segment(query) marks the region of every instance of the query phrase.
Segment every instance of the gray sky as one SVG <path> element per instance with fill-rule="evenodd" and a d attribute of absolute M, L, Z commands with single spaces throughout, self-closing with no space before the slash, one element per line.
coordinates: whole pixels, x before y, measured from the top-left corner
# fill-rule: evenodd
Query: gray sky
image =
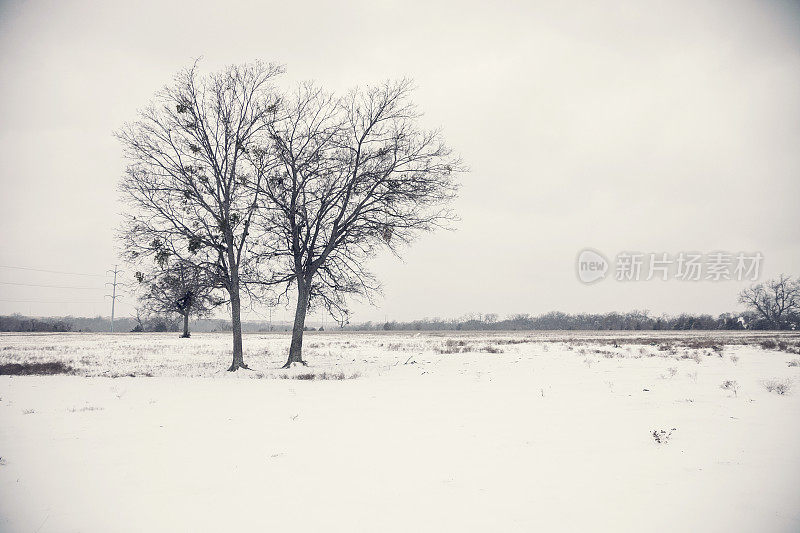
<path fill-rule="evenodd" d="M 0 265 L 102 274 L 116 262 L 113 232 L 118 219 L 116 183 L 125 166 L 112 133 L 179 70 L 201 55 L 206 72 L 226 64 L 261 59 L 286 64 L 285 83 L 310 79 L 337 90 L 393 77 L 412 76 L 419 87 L 415 98 L 429 126 L 439 126 L 470 167 L 456 207 L 462 219 L 455 231 L 426 235 L 399 260 L 387 254 L 373 263 L 385 288 L 378 308 L 355 304 L 355 321 L 498 313 L 648 309 L 654 312 L 718 312 L 735 309 L 740 282 L 604 281 L 588 287 L 576 279 L 574 261 L 581 248 L 592 247 L 612 258 L 619 252 L 758 251 L 764 253 L 763 276 L 800 272 L 800 233 L 797 204 L 800 197 L 800 10 L 795 2 L 752 1 L 592 2 L 358 2 L 89 2 L 0 1 Z M 42 315 L 110 313 L 102 291 L 0 284 L 0 313 L 18 312 Z M 0 282 L 100 288 L 105 279 L 0 268 Z M 122 302 L 118 315 L 131 313 L 131 298 Z M 289 318 L 290 310 L 279 310 L 276 317 Z"/>

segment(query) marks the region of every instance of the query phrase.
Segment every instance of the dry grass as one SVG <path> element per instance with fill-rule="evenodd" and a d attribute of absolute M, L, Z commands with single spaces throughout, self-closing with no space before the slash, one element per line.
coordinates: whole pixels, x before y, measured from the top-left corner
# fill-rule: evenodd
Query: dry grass
<path fill-rule="evenodd" d="M 443 345 L 437 349 L 438 352 L 444 354 L 451 354 L 467 352 L 469 351 L 470 346 L 468 342 L 464 340 L 451 339 L 447 339 Z"/>
<path fill-rule="evenodd" d="M 444 344 L 435 350 L 442 354 L 452 354 L 474 352 L 481 352 L 498 354 L 499 353 L 504 353 L 504 350 L 492 344 L 487 344 L 483 346 L 477 347 L 465 340 L 459 339 L 447 339 Z M 511 342 L 506 342 L 506 344 L 515 344 Z"/>
<path fill-rule="evenodd" d="M 75 370 L 71 367 L 60 361 L 51 361 L 53 362 L 25 363 L 12 363 L 0 365 L 0 375 L 45 375 L 68 374 L 74 374 Z"/>
<path fill-rule="evenodd" d="M 349 374 L 345 374 L 344 372 L 326 372 L 306 372 L 292 375 L 288 374 L 281 374 L 279 379 L 286 379 L 305 380 L 309 381 L 316 380 L 346 380 L 359 378 L 361 374 L 357 372 Z"/>
<path fill-rule="evenodd" d="M 691 359 L 695 361 L 695 362 L 699 364 L 702 362 L 702 358 L 700 354 L 697 352 L 684 352 L 678 357 L 681 359 Z"/>
<path fill-rule="evenodd" d="M 763 349 L 770 350 L 776 350 L 796 354 L 800 354 L 800 341 L 796 341 L 779 339 L 765 339 L 758 343 Z"/>
<path fill-rule="evenodd" d="M 789 352 L 800 348 L 800 332 L 612 332 L 571 332 L 418 332 L 380 333 L 358 332 L 316 334 L 309 339 L 307 359 L 315 366 L 314 372 L 360 371 L 368 373 L 384 364 L 422 361 L 427 353 L 456 354 L 490 354 L 494 357 L 538 355 L 554 350 L 581 356 L 580 361 L 591 357 L 598 365 L 603 360 L 664 358 L 676 360 L 676 364 L 688 359 L 702 364 L 715 355 L 721 356 L 729 345 L 771 346 Z M 199 333 L 187 341 L 172 334 L 73 334 L 43 335 L 0 335 L 0 374 L 33 374 L 64 373 L 92 377 L 227 377 L 226 369 L 230 361 L 230 337 L 226 334 Z M 290 335 L 245 335 L 245 361 L 255 372 L 241 372 L 236 376 L 278 380 L 290 341 Z M 735 365 L 738 351 L 725 354 Z M 58 361 L 56 368 L 47 364 Z"/>
<path fill-rule="evenodd" d="M 500 353 L 504 353 L 504 351 L 500 348 L 493 345 L 487 345 L 483 347 L 478 350 L 482 352 L 497 354 Z"/>
<path fill-rule="evenodd" d="M 670 379 L 674 377 L 677 373 L 678 371 L 677 367 L 670 367 L 666 369 L 667 373 L 660 376 L 664 379 Z"/>
<path fill-rule="evenodd" d="M 69 408 L 68 411 L 69 412 L 73 413 L 78 412 L 82 412 L 101 411 L 105 409 L 103 407 L 91 406 L 83 406 L 85 407 L 75 408 Z"/>

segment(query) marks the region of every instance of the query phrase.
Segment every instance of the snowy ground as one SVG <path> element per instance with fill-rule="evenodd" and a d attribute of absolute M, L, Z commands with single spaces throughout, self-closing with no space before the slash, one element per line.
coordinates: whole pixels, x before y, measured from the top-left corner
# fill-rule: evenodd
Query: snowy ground
<path fill-rule="evenodd" d="M 776 338 L 797 346 L 798 335 L 626 333 L 519 333 L 467 334 L 443 333 L 310 333 L 305 340 L 310 367 L 280 371 L 290 339 L 282 333 L 245 336 L 246 358 L 255 371 L 228 373 L 230 337 L 222 334 L 197 334 L 187 341 L 173 334 L 0 334 L 0 363 L 64 361 L 79 375 L 0 377 L 0 531 L 269 531 L 590 531 L 800 531 L 800 366 L 790 366 L 800 355 L 760 347 L 763 340 Z M 783 396 L 764 387 L 770 380 L 795 385 Z M 736 381 L 734 388 L 721 389 L 723 381 Z"/>

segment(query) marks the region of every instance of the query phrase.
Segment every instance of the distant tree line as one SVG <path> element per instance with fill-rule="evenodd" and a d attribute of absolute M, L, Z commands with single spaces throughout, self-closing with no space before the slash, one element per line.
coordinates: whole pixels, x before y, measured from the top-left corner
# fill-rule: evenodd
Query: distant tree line
<path fill-rule="evenodd" d="M 61 317 L 30 317 L 17 314 L 0 316 L 0 332 L 108 332 L 110 328 L 110 319 L 106 317 L 75 317 L 71 316 Z M 121 332 L 177 332 L 181 330 L 182 317 L 173 315 L 149 315 L 145 317 L 124 317 L 115 319 L 115 330 Z M 200 332 L 230 332 L 232 328 L 231 320 L 215 318 L 193 320 L 193 330 Z M 271 331 L 269 322 L 263 321 L 242 321 L 243 332 L 252 333 L 274 331 L 291 331 L 291 324 L 281 323 L 273 323 Z"/>
<path fill-rule="evenodd" d="M 39 318 L 27 317 L 17 314 L 7 316 L 0 316 L 0 331 L 5 332 L 67 332 L 72 331 L 73 325 L 70 321 L 58 318 Z"/>
<path fill-rule="evenodd" d="M 626 313 L 612 312 L 602 314 L 590 313 L 570 314 L 556 311 L 535 316 L 519 314 L 500 320 L 496 314 L 470 315 L 456 320 L 427 319 L 405 322 L 368 323 L 352 326 L 353 330 L 576 330 L 793 330 L 800 329 L 800 279 L 782 274 L 777 277 L 750 286 L 739 293 L 738 301 L 745 306 L 746 311 L 739 314 L 724 313 L 715 317 L 709 314 L 688 314 L 652 316 L 649 311 L 634 310 Z"/>
<path fill-rule="evenodd" d="M 384 323 L 368 322 L 346 328 L 353 330 L 425 331 L 447 330 L 452 331 L 468 331 L 495 330 L 499 331 L 540 330 L 737 330 L 748 329 L 753 330 L 776 329 L 772 323 L 750 312 L 737 315 L 726 313 L 715 316 L 704 314 L 695 315 L 690 314 L 650 316 L 646 311 L 632 311 L 626 313 L 612 312 L 601 314 L 584 313 L 574 314 L 559 312 L 551 312 L 534 316 L 527 314 L 517 314 L 501 320 L 493 320 L 480 317 L 468 317 L 448 320 L 436 318 L 402 322 L 392 321 Z M 793 321 L 787 323 L 783 329 L 800 329 L 800 317 L 795 315 Z"/>
<path fill-rule="evenodd" d="M 708 314 L 651 315 L 648 310 L 634 310 L 629 312 L 589 313 L 572 314 L 555 311 L 539 315 L 517 314 L 502 319 L 496 314 L 469 315 L 456 319 L 427 318 L 408 322 L 393 321 L 347 325 L 339 329 L 354 331 L 435 331 L 439 330 L 458 331 L 496 330 L 501 331 L 528 330 L 794 330 L 800 330 L 800 279 L 781 275 L 741 290 L 739 300 L 747 310 L 739 314 L 725 313 L 715 316 Z M 109 318 L 57 317 L 47 318 L 29 317 L 16 314 L 8 316 L 0 316 L 0 331 L 36 332 L 109 331 Z M 183 321 L 185 329 L 188 320 L 183 314 L 179 320 L 174 315 L 164 316 L 158 314 L 118 319 L 115 323 L 117 331 L 159 332 L 179 330 Z M 196 331 L 208 332 L 231 331 L 234 326 L 228 319 L 197 319 L 193 324 Z M 259 321 L 240 322 L 242 332 L 290 331 L 290 324 Z M 314 331 L 314 327 L 304 326 L 305 331 Z M 172 300 L 171 296 L 163 300 L 168 303 Z"/>
<path fill-rule="evenodd" d="M 796 315 L 777 329 L 772 322 L 750 312 L 738 314 L 724 313 L 717 316 L 706 314 L 688 314 L 652 316 L 643 310 L 624 313 L 614 312 L 600 314 L 551 312 L 539 315 L 519 314 L 498 320 L 495 315 L 462 317 L 457 319 L 428 318 L 405 322 L 369 322 L 344 326 L 345 331 L 462 331 L 581 330 L 753 330 L 800 329 L 800 318 Z M 81 317 L 43 318 L 13 315 L 0 317 L 0 331 L 11 332 L 101 332 L 109 330 L 110 320 L 106 317 L 85 318 Z M 181 321 L 173 317 L 155 317 L 142 318 L 140 322 L 135 318 L 122 318 L 115 321 L 115 330 L 120 331 L 143 332 L 176 332 L 181 330 Z M 199 319 L 193 322 L 193 330 L 201 332 L 230 332 L 232 327 L 228 319 Z M 249 333 L 275 331 L 286 332 L 291 331 L 291 324 L 282 323 L 270 325 L 263 321 L 242 321 L 242 331 Z M 312 331 L 316 328 L 306 326 L 306 331 Z"/>

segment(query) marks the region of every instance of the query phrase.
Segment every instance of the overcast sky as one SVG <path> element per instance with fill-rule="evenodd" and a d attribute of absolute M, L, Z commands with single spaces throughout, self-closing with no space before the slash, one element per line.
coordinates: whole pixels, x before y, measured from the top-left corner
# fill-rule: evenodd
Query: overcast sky
<path fill-rule="evenodd" d="M 0 1 L 0 283 L 0 313 L 109 315 L 102 274 L 117 262 L 114 234 L 120 208 L 116 185 L 125 165 L 113 133 L 181 69 L 200 56 L 205 71 L 258 58 L 287 65 L 286 84 L 312 79 L 333 90 L 409 75 L 417 82 L 416 100 L 428 126 L 439 127 L 470 168 L 455 206 L 461 218 L 455 231 L 427 235 L 405 252 L 402 262 L 386 253 L 372 265 L 385 287 L 377 307 L 354 304 L 354 321 L 458 316 L 469 312 L 498 314 L 648 309 L 654 312 L 719 312 L 735 309 L 740 282 L 620 281 L 608 279 L 587 287 L 575 277 L 575 255 L 588 246 L 613 259 L 619 252 L 760 251 L 764 256 L 762 277 L 783 272 L 800 275 L 800 11 L 797 3 L 768 1 L 466 2 L 134 2 L 11 1 Z M 102 276 L 78 276 L 12 269 L 8 265 Z M 130 297 L 119 304 L 118 316 L 132 313 Z M 293 310 L 279 309 L 274 316 L 288 319 Z"/>

